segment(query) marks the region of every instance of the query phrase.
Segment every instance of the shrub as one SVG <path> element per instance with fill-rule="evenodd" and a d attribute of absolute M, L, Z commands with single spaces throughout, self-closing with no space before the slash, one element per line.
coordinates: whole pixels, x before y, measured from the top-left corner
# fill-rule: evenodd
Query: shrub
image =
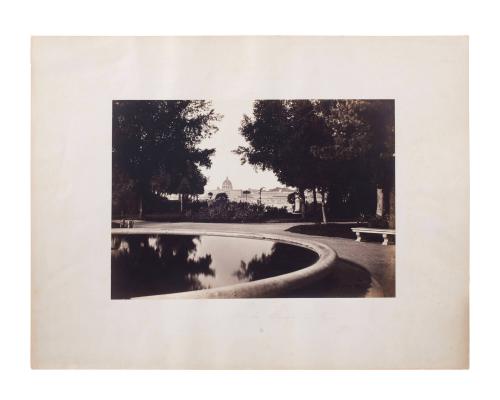
<path fill-rule="evenodd" d="M 286 218 L 290 216 L 290 214 L 285 206 L 278 208 L 279 207 L 270 206 L 266 206 L 265 209 L 265 214 L 266 218 L 270 219 L 273 218 Z"/>
<path fill-rule="evenodd" d="M 170 213 L 163 212 L 151 214 L 151 213 L 144 217 L 145 219 L 163 221 L 172 221 L 215 222 L 261 222 L 272 219 L 283 219 L 293 217 L 287 210 L 285 206 L 281 208 L 243 202 L 234 202 L 226 201 L 223 197 L 222 199 L 205 201 L 194 201 L 186 205 L 184 213 L 182 215 L 178 212 Z"/>
<path fill-rule="evenodd" d="M 208 203 L 204 201 L 197 210 L 193 209 L 191 213 L 185 213 L 187 218 L 194 221 L 213 222 L 260 222 L 274 218 L 284 218 L 289 215 L 285 207 L 281 208 L 260 205 L 243 202 L 235 202 L 216 201 Z"/>
<path fill-rule="evenodd" d="M 228 195 L 224 192 L 220 192 L 222 193 L 218 193 L 215 198 L 215 202 L 220 203 L 225 203 L 229 202 L 229 200 Z"/>
<path fill-rule="evenodd" d="M 388 223 L 388 217 L 389 216 L 386 215 L 382 216 L 373 216 L 369 218 L 368 219 L 368 227 L 371 228 L 379 228 L 384 229 L 388 228 L 389 224 Z"/>

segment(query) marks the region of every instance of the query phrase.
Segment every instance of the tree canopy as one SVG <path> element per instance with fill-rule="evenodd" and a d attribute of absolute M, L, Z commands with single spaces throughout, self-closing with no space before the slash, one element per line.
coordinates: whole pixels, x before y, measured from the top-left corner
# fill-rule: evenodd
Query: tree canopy
<path fill-rule="evenodd" d="M 394 176 L 394 102 L 390 100 L 260 100 L 254 102 L 253 112 L 251 116 L 243 115 L 240 132 L 249 145 L 239 147 L 234 151 L 241 156 L 242 163 L 247 162 L 264 170 L 272 170 L 283 184 L 297 188 L 303 200 L 303 192 L 307 189 L 317 191 L 331 199 L 336 192 L 338 198 L 344 199 L 357 191 L 364 185 L 387 185 Z"/>
<path fill-rule="evenodd" d="M 153 101 L 135 100 L 113 101 L 112 141 L 113 191 L 116 202 L 125 188 L 141 198 L 151 193 L 170 193 L 201 194 L 207 181 L 199 167 L 210 167 L 214 149 L 199 149 L 200 142 L 217 131 L 216 121 L 220 120 L 222 116 L 216 113 L 210 102 L 199 100 Z"/>
<path fill-rule="evenodd" d="M 219 192 L 221 193 L 217 193 L 217 194 L 215 197 L 215 202 L 222 203 L 226 203 L 230 200 L 229 199 L 228 195 L 224 192 Z"/>

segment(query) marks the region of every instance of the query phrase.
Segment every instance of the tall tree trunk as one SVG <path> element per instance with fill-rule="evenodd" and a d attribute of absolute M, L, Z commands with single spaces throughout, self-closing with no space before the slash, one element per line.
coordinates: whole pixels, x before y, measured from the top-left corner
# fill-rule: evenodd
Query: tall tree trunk
<path fill-rule="evenodd" d="M 384 213 L 384 191 L 382 187 L 377 187 L 376 193 L 377 197 L 376 212 L 376 216 L 379 217 L 383 217 Z"/>
<path fill-rule="evenodd" d="M 138 206 L 139 210 L 139 219 L 142 219 L 143 217 L 143 196 L 141 193 L 139 196 L 139 202 Z"/>
<path fill-rule="evenodd" d="M 304 219 L 305 219 L 306 215 L 306 209 L 305 194 L 305 190 L 303 189 L 299 189 L 300 198 L 301 214 L 301 218 Z"/>
<path fill-rule="evenodd" d="M 325 193 L 323 189 L 321 192 L 321 202 L 322 218 L 322 222 L 326 224 L 327 222 L 325 208 Z"/>
<path fill-rule="evenodd" d="M 395 229 L 396 218 L 395 213 L 395 188 L 393 183 L 390 188 L 389 197 L 389 228 L 394 229 Z"/>
<path fill-rule="evenodd" d="M 317 197 L 316 188 L 313 188 L 313 192 L 312 190 L 313 196 L 313 209 L 315 217 L 316 217 L 317 205 Z"/>

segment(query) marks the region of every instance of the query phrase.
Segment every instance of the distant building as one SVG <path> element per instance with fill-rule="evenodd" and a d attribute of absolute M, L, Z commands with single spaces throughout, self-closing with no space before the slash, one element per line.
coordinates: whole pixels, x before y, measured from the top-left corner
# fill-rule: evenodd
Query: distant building
<path fill-rule="evenodd" d="M 231 181 L 226 177 L 222 184 L 222 190 L 226 190 L 230 191 L 234 189 L 233 188 Z"/>
<path fill-rule="evenodd" d="M 278 187 L 267 190 L 254 189 L 250 188 L 245 190 L 241 189 L 234 189 L 231 181 L 226 177 L 222 184 L 222 187 L 218 187 L 215 189 L 205 189 L 204 193 L 198 197 L 201 200 L 214 200 L 218 193 L 226 193 L 230 201 L 239 202 L 246 202 L 254 204 L 258 204 L 261 203 L 266 206 L 271 206 L 279 208 L 286 207 L 289 212 L 299 212 L 300 208 L 300 203 L 297 197 L 294 205 L 288 202 L 288 196 L 292 193 L 296 192 L 296 190 L 288 187 Z M 306 191 L 306 203 L 313 203 L 313 196 L 310 191 Z M 170 194 L 161 196 L 171 200 L 178 200 L 179 196 L 178 194 Z M 208 196 L 210 192 L 212 195 Z"/>
<path fill-rule="evenodd" d="M 204 194 L 200 196 L 200 199 L 208 199 L 208 194 L 209 192 L 213 193 L 213 200 L 217 194 L 222 192 L 226 193 L 230 201 L 241 201 L 242 197 L 242 190 L 237 190 L 233 189 L 233 186 L 230 180 L 226 177 L 222 184 L 222 188 L 217 187 L 217 189 L 206 190 Z"/>
<path fill-rule="evenodd" d="M 230 201 L 245 202 L 256 204 L 260 202 L 264 205 L 278 207 L 278 208 L 285 207 L 291 212 L 293 211 L 293 205 L 288 202 L 288 196 L 296 190 L 285 187 L 277 187 L 273 189 L 266 190 L 254 189 L 250 188 L 245 190 L 241 189 L 234 189 L 231 181 L 226 177 L 222 184 L 222 188 L 217 187 L 217 189 L 206 189 L 204 194 L 200 196 L 200 199 L 209 199 L 208 193 L 212 193 L 212 199 L 214 199 L 217 194 L 222 192 L 226 193 Z"/>

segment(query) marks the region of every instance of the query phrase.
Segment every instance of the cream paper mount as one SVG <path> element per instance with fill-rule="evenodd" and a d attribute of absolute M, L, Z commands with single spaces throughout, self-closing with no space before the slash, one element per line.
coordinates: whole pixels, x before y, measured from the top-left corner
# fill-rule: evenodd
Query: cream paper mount
<path fill-rule="evenodd" d="M 468 38 L 462 37 L 34 37 L 32 43 L 32 368 L 168 368 L 347 369 L 468 368 L 469 157 L 468 152 Z M 160 300 L 110 300 L 111 138 L 112 101 L 118 99 L 312 99 L 395 99 L 396 137 L 397 277 L 395 298 L 353 299 L 328 298 L 316 299 Z"/>

